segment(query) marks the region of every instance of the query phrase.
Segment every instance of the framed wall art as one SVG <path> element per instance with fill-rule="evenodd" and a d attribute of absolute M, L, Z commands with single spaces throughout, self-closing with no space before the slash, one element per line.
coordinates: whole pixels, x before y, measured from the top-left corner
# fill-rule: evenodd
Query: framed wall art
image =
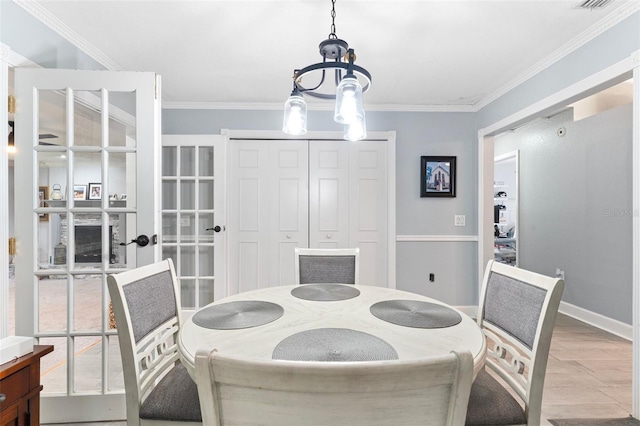
<path fill-rule="evenodd" d="M 421 156 L 421 172 L 420 197 L 456 197 L 456 156 Z"/>
<path fill-rule="evenodd" d="M 48 205 L 45 201 L 49 199 L 49 187 L 47 186 L 39 186 L 38 194 L 39 198 L 39 207 L 48 207 Z M 39 219 L 41 222 L 45 222 L 49 220 L 49 214 L 44 213 L 40 213 L 39 215 Z"/>
<path fill-rule="evenodd" d="M 86 198 L 87 186 L 85 185 L 79 185 L 75 184 L 74 186 L 73 184 L 73 196 L 74 200 L 86 200 L 87 196 Z"/>
<path fill-rule="evenodd" d="M 100 183 L 89 183 L 88 188 L 88 199 L 91 200 L 101 200 L 102 196 L 102 184 Z"/>

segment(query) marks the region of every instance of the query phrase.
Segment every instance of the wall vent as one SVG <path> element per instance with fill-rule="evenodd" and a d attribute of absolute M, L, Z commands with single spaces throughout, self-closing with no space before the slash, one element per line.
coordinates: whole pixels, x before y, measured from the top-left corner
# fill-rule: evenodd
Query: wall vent
<path fill-rule="evenodd" d="M 586 0 L 577 5 L 577 8 L 584 9 L 600 9 L 605 7 L 613 1 L 611 0 Z"/>

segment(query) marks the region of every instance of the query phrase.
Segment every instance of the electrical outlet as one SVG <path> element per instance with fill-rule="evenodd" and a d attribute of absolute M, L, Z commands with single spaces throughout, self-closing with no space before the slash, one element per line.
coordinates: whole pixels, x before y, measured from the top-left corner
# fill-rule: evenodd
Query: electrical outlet
<path fill-rule="evenodd" d="M 464 215 L 454 215 L 454 226 L 465 226 L 466 216 Z"/>
<path fill-rule="evenodd" d="M 556 277 L 561 279 L 564 280 L 565 278 L 565 273 L 563 269 L 557 268 L 556 271 Z"/>
<path fill-rule="evenodd" d="M 434 282 L 435 280 L 435 275 L 434 273 L 430 273 L 429 276 L 429 280 L 430 282 Z"/>

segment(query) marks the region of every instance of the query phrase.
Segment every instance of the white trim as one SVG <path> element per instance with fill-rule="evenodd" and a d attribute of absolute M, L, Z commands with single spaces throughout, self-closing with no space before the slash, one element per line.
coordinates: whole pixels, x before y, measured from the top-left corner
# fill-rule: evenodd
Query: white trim
<path fill-rule="evenodd" d="M 189 101 L 163 101 L 163 109 L 223 110 L 283 110 L 284 101 L 279 103 L 236 103 Z M 472 105 L 380 105 L 376 104 L 372 105 L 367 104 L 365 99 L 365 111 L 398 112 L 477 112 L 479 109 Z M 315 111 L 333 111 L 334 107 L 333 103 L 316 103 L 308 102 L 308 110 Z"/>
<path fill-rule="evenodd" d="M 9 268 L 8 270 L 9 258 L 8 245 L 9 231 L 8 227 L 9 219 L 9 212 L 6 207 L 0 210 L 0 321 L 0 339 L 9 336 L 8 322 L 9 314 L 9 293 L 8 288 L 9 284 L 8 280 Z M 3 123 L 8 121 L 8 70 L 9 66 L 8 61 L 11 51 L 6 45 L 2 44 L 0 48 L 0 121 Z M 5 143 L 0 144 L 0 181 L 4 182 L 0 187 L 0 205 L 8 206 L 8 161 L 9 157 Z M 0 141 L 8 141 L 8 128 L 3 125 L 0 128 Z"/>
<path fill-rule="evenodd" d="M 258 139 L 273 140 L 344 140 L 343 132 L 329 131 L 311 131 L 304 135 L 296 136 L 289 135 L 279 130 L 236 130 L 222 129 L 220 134 L 225 134 L 230 140 L 239 139 L 245 139 L 254 140 Z M 364 140 L 381 140 L 392 141 L 395 147 L 395 132 L 390 131 L 388 132 L 368 132 L 368 137 Z"/>
<path fill-rule="evenodd" d="M 571 304 L 564 302 L 560 302 L 559 312 L 610 333 L 628 340 L 632 341 L 632 326 L 622 322 Z"/>
<path fill-rule="evenodd" d="M 97 62 L 102 65 L 108 70 L 115 71 L 124 71 L 125 69 L 118 64 L 59 19 L 38 3 L 30 0 L 13 0 L 15 4 L 21 7 L 27 12 L 68 41 Z"/>
<path fill-rule="evenodd" d="M 38 68 L 42 67 L 33 62 L 19 54 L 11 50 L 10 47 L 3 43 L 0 43 L 0 49 L 2 58 L 7 61 L 9 67 L 19 67 Z"/>
<path fill-rule="evenodd" d="M 397 242 L 477 242 L 479 239 L 477 235 L 399 235 L 395 238 Z"/>
<path fill-rule="evenodd" d="M 397 198 L 396 189 L 396 131 L 391 131 L 387 133 L 388 142 L 387 145 L 387 171 L 388 175 L 387 182 L 387 237 L 388 242 L 387 246 L 388 266 L 388 271 L 387 286 L 394 289 L 397 288 L 396 275 L 396 264 L 397 260 L 396 247 L 394 240 L 397 231 L 396 226 L 396 202 Z"/>
<path fill-rule="evenodd" d="M 484 98 L 475 105 L 475 111 L 478 111 L 505 94 L 563 58 L 589 42 L 609 29 L 613 27 L 636 12 L 640 10 L 640 2 L 633 1 L 624 4 L 566 43 L 541 61 L 534 65 L 515 79 L 509 82 Z"/>
<path fill-rule="evenodd" d="M 634 213 L 632 220 L 632 259 L 634 259 L 632 269 L 632 276 L 633 336 L 633 364 L 632 369 L 633 373 L 632 390 L 632 413 L 637 419 L 640 415 L 640 264 L 638 264 L 638 258 L 640 251 L 640 217 Z M 634 55 L 634 62 L 636 66 L 634 70 L 633 89 L 633 115 L 632 170 L 632 204 L 634 211 L 639 211 L 640 207 L 640 51 Z"/>
<path fill-rule="evenodd" d="M 560 302 L 559 312 L 563 314 L 588 324 L 615 335 L 628 340 L 632 340 L 633 328 L 631 325 L 606 317 L 602 315 L 576 306 L 565 302 Z M 471 317 L 476 317 L 478 306 L 456 306 L 455 308 L 463 312 Z"/>

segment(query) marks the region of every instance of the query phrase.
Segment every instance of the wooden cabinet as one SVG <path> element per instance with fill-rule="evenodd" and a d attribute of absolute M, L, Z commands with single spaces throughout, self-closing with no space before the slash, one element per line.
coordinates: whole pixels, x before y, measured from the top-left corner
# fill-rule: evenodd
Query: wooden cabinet
<path fill-rule="evenodd" d="M 41 357 L 53 351 L 53 345 L 36 345 L 33 352 L 10 362 L 0 365 L 0 426 L 16 426 L 39 425 L 40 406 L 39 401 L 39 394 L 42 389 L 40 382 L 40 361 Z"/>

